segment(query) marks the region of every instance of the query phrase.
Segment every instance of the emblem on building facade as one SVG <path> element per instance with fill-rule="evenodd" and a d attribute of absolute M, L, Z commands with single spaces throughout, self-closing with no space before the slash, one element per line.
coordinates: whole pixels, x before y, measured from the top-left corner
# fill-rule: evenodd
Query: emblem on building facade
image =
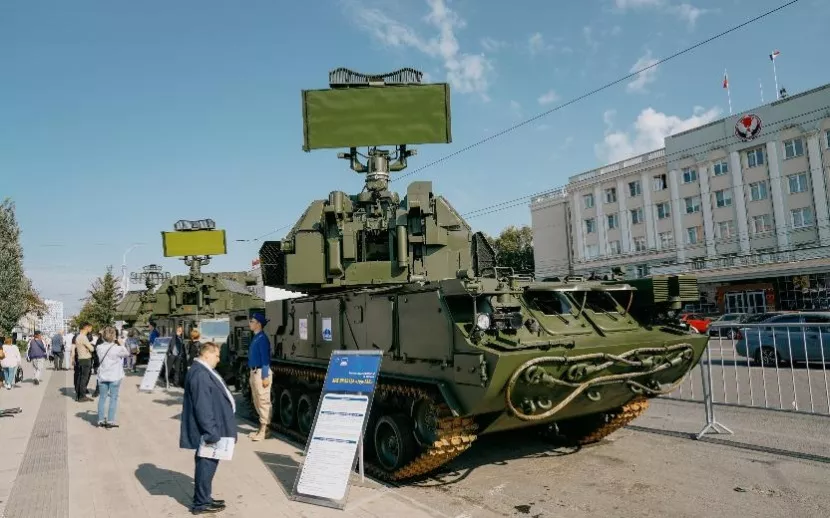
<path fill-rule="evenodd" d="M 744 141 L 750 141 L 757 137 L 760 133 L 762 126 L 761 118 L 754 114 L 750 114 L 740 117 L 737 121 L 735 127 L 735 136 Z"/>

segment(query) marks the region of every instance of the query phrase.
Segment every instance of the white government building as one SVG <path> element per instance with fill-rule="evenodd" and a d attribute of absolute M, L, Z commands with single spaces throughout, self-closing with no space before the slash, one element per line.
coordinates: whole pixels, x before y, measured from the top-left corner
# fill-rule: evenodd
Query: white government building
<path fill-rule="evenodd" d="M 825 85 L 665 138 L 664 148 L 571 177 L 566 186 L 531 199 L 536 278 L 608 272 L 614 267 L 622 267 L 628 275 L 640 277 L 660 273 L 694 272 L 701 284 L 701 310 L 742 311 L 830 308 L 830 221 L 828 217 L 828 171 L 830 167 L 830 85 Z"/>

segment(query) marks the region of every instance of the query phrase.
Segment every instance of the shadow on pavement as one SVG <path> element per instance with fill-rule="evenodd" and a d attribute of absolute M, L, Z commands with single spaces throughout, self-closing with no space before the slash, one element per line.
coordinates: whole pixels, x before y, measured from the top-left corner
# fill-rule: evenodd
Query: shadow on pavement
<path fill-rule="evenodd" d="M 76 412 L 75 416 L 87 422 L 92 426 L 97 427 L 98 420 L 98 416 L 96 411 L 88 410 L 89 411 Z"/>
<path fill-rule="evenodd" d="M 264 464 L 272 473 L 280 485 L 286 496 L 290 496 L 299 468 L 299 464 L 290 457 L 279 454 L 264 452 L 255 452 L 260 459 Z"/>
<path fill-rule="evenodd" d="M 178 472 L 157 467 L 153 464 L 145 463 L 139 465 L 135 472 L 135 476 L 142 485 L 151 495 L 158 496 L 167 496 L 174 499 L 183 506 L 188 508 L 192 505 L 193 482 L 193 477 Z"/>
<path fill-rule="evenodd" d="M 821 463 L 830 464 L 830 457 L 764 446 L 745 443 L 727 439 L 722 439 L 709 436 L 703 436 L 699 441 L 740 449 L 762 453 L 772 454 L 787 457 L 817 462 Z M 625 428 L 640 432 L 666 436 L 696 440 L 696 434 L 692 433 L 647 427 L 635 425 L 629 425 Z"/>

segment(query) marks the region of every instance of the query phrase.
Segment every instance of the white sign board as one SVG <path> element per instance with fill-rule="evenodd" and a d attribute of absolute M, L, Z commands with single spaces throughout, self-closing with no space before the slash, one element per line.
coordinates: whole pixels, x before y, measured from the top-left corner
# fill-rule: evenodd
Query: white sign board
<path fill-rule="evenodd" d="M 369 404 L 369 398 L 364 395 L 326 394 L 323 398 L 322 403 L 297 486 L 298 493 L 339 501 L 345 497 L 363 427 L 364 420 Z"/>
<path fill-rule="evenodd" d="M 143 377 L 139 390 L 144 391 L 152 392 L 154 389 L 162 370 L 165 366 L 166 355 L 172 338 L 156 338 L 151 348 L 148 364 Z"/>
<path fill-rule="evenodd" d="M 332 319 L 329 317 L 323 317 L 322 320 L 322 336 L 325 341 L 332 341 Z"/>

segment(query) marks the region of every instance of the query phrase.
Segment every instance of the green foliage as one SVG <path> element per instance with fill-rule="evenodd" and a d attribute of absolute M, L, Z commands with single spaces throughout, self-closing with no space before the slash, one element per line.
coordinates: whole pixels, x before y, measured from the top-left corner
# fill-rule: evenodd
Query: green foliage
<path fill-rule="evenodd" d="M 43 313 L 45 306 L 32 286 L 31 282 L 25 275 L 23 268 L 23 251 L 19 240 L 20 236 L 20 230 L 15 215 L 15 204 L 9 199 L 5 199 L 0 205 L 0 335 L 10 335 L 12 330 L 23 316 L 32 311 Z"/>
<path fill-rule="evenodd" d="M 94 281 L 89 291 L 84 304 L 79 313 L 71 319 L 72 327 L 77 328 L 84 322 L 90 322 L 96 331 L 114 324 L 120 293 L 119 281 L 112 273 L 113 268 L 109 265 L 105 274 Z"/>
<path fill-rule="evenodd" d="M 529 274 L 534 272 L 534 257 L 532 241 L 532 229 L 528 226 L 515 227 L 511 225 L 503 230 L 495 240 L 491 240 L 496 251 L 498 265 L 502 267 L 512 267 L 515 273 Z"/>

